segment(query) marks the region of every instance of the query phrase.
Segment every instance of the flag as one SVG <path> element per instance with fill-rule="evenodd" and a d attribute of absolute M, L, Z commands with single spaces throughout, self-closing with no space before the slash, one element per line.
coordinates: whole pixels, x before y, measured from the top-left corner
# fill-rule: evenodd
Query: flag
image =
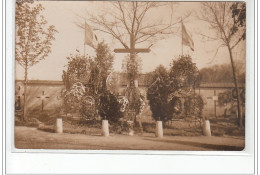
<path fill-rule="evenodd" d="M 84 43 L 85 45 L 89 45 L 89 46 L 93 47 L 93 33 L 91 28 L 86 22 L 85 20 L 85 39 Z"/>
<path fill-rule="evenodd" d="M 192 39 L 187 32 L 186 28 L 182 22 L 182 44 L 190 47 L 193 52 L 194 50 L 194 43 Z"/>

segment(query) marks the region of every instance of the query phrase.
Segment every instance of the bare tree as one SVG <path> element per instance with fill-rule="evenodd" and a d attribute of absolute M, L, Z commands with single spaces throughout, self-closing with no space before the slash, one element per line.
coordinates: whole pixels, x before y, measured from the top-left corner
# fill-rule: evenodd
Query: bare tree
<path fill-rule="evenodd" d="M 34 4 L 33 0 L 25 1 L 27 0 L 21 0 L 16 2 L 15 23 L 16 27 L 15 54 L 15 58 L 18 63 L 23 67 L 25 71 L 24 76 L 24 94 L 23 119 L 26 120 L 26 98 L 28 75 L 28 69 L 40 61 L 46 58 L 51 51 L 52 40 L 55 40 L 54 35 L 57 31 L 53 25 L 46 27 L 47 22 L 40 13 L 45 9 L 40 3 Z"/>
<path fill-rule="evenodd" d="M 92 14 L 88 13 L 89 21 L 94 25 L 94 29 L 108 34 L 119 41 L 123 46 L 123 47 L 127 49 L 131 48 L 128 43 L 130 43 L 130 37 L 133 37 L 133 45 L 139 44 L 145 42 L 150 43 L 150 46 L 156 41 L 165 37 L 170 34 L 176 34 L 179 27 L 175 25 L 180 22 L 181 18 L 173 20 L 173 14 L 174 10 L 173 8 L 176 3 L 154 2 L 122 2 L 118 1 L 109 3 L 107 4 L 113 6 L 96 17 Z M 159 14 L 158 16 L 154 15 L 161 6 L 168 7 L 170 8 L 166 9 L 170 12 L 166 19 L 161 16 Z M 78 26 L 84 29 L 85 28 L 84 23 L 80 22 L 75 22 Z M 190 14 L 187 14 L 182 17 L 183 19 L 187 18 Z M 85 17 L 80 16 L 81 18 L 86 19 Z"/>
<path fill-rule="evenodd" d="M 242 120 L 241 101 L 239 93 L 238 83 L 236 69 L 233 56 L 233 50 L 245 37 L 245 25 L 239 25 L 240 15 L 246 15 L 243 13 L 239 13 L 233 16 L 232 6 L 235 2 L 202 2 L 202 8 L 201 15 L 200 19 L 208 23 L 210 27 L 214 32 L 214 34 L 210 36 L 204 35 L 210 39 L 215 40 L 220 40 L 222 44 L 218 47 L 226 47 L 228 50 L 232 68 L 234 82 L 237 95 L 237 108 L 239 121 L 239 125 L 242 126 Z M 237 11 L 243 12 L 245 7 L 241 1 L 241 9 Z"/>

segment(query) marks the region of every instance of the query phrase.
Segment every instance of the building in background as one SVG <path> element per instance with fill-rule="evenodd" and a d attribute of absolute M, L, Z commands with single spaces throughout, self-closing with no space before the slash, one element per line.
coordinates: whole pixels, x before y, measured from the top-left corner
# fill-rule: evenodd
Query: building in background
<path fill-rule="evenodd" d="M 28 111 L 38 110 L 42 110 L 43 107 L 45 111 L 54 110 L 62 105 L 61 91 L 65 88 L 63 81 L 34 80 L 28 81 L 28 86 L 27 105 Z M 201 95 L 203 99 L 204 103 L 203 115 L 209 118 L 219 117 L 225 115 L 237 115 L 231 112 L 237 111 L 235 107 L 236 103 L 229 103 L 225 105 L 219 105 L 218 100 L 219 94 L 229 90 L 231 92 L 234 87 L 233 83 L 204 83 L 200 85 L 200 88 L 194 89 L 196 93 Z M 146 93 L 150 83 L 147 78 L 148 74 L 140 74 L 138 81 L 138 85 L 141 95 L 145 96 L 146 102 L 145 100 L 146 105 L 144 110 L 141 115 L 143 120 L 148 121 L 152 121 L 151 113 L 146 96 Z M 24 98 L 23 97 L 23 80 L 16 80 L 15 83 L 15 104 L 14 104 L 16 112 L 22 110 L 23 102 Z M 119 81 L 118 95 L 123 95 L 128 85 L 124 74 L 120 74 L 118 81 Z M 245 89 L 245 84 L 241 83 L 239 85 L 239 89 Z M 245 111 L 244 104 L 243 109 L 243 114 Z"/>

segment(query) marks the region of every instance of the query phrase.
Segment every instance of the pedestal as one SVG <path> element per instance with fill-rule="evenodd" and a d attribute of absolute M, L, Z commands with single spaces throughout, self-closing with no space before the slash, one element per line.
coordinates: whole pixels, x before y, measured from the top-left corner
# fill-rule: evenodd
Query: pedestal
<path fill-rule="evenodd" d="M 108 120 L 102 120 L 102 135 L 105 136 L 109 136 L 109 129 Z"/>
<path fill-rule="evenodd" d="M 57 118 L 56 123 L 56 133 L 63 133 L 63 129 L 62 118 Z"/>
<path fill-rule="evenodd" d="M 129 130 L 128 134 L 129 136 L 133 136 L 134 134 L 134 122 L 132 121 L 127 121 L 127 122 L 129 126 Z"/>
<path fill-rule="evenodd" d="M 206 136 L 211 136 L 210 122 L 209 120 L 204 120 L 203 123 L 203 134 Z"/>
<path fill-rule="evenodd" d="M 156 124 L 156 137 L 162 138 L 163 136 L 163 130 L 162 121 L 157 121 Z"/>

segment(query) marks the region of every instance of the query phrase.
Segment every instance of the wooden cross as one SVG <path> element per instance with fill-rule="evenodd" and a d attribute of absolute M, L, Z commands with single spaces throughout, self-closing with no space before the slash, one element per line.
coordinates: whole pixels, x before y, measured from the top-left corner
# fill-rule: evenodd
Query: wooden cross
<path fill-rule="evenodd" d="M 216 90 L 214 90 L 214 96 L 210 97 L 207 97 L 207 99 L 210 99 L 214 101 L 214 112 L 216 118 L 216 101 L 218 101 L 218 96 L 216 94 Z"/>
<path fill-rule="evenodd" d="M 133 34 L 131 34 L 130 37 L 130 48 L 116 49 L 114 49 L 114 52 L 117 53 L 130 53 L 130 60 L 133 60 L 136 53 L 148 53 L 150 52 L 150 48 L 135 48 L 135 39 Z M 130 80 L 130 82 L 132 81 L 134 80 Z"/>
<path fill-rule="evenodd" d="M 133 34 L 131 34 L 130 37 L 130 48 L 116 49 L 114 49 L 114 52 L 117 53 L 130 53 L 131 56 L 130 57 L 132 56 L 133 57 L 135 53 L 146 53 L 150 52 L 150 48 L 135 48 L 135 40 Z"/>
<path fill-rule="evenodd" d="M 50 98 L 47 96 L 45 96 L 44 91 L 42 91 L 42 95 L 39 97 L 36 98 L 40 98 L 42 101 L 42 110 L 43 112 L 44 105 L 44 101 L 46 98 Z"/>

